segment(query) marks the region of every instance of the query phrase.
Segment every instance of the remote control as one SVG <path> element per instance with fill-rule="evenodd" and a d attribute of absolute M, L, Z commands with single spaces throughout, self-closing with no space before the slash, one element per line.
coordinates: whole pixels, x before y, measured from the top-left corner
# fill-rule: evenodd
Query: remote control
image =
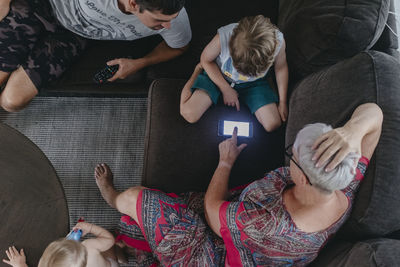
<path fill-rule="evenodd" d="M 95 74 L 93 79 L 95 83 L 99 84 L 103 84 L 104 83 L 116 73 L 119 67 L 119 65 L 115 65 L 109 66 L 107 65 L 106 67 Z"/>

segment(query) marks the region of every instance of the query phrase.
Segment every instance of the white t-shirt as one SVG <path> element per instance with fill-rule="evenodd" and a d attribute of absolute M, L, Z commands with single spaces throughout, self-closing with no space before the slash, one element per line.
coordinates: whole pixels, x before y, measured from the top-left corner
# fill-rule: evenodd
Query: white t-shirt
<path fill-rule="evenodd" d="M 233 23 L 222 27 L 218 29 L 219 38 L 220 38 L 221 51 L 219 55 L 216 59 L 216 62 L 224 76 L 227 80 L 231 82 L 236 84 L 254 81 L 265 76 L 269 69 L 267 69 L 264 73 L 260 75 L 255 77 L 243 75 L 238 72 L 233 65 L 233 64 L 229 49 L 229 41 L 232 34 L 233 30 L 239 23 Z M 274 56 L 278 54 L 282 46 L 284 38 L 282 33 L 278 29 L 276 32 L 276 37 L 278 41 L 278 44 L 276 48 Z"/>
<path fill-rule="evenodd" d="M 126 14 L 121 11 L 118 6 L 118 0 L 50 0 L 54 11 L 57 18 L 62 25 L 69 30 L 85 38 L 101 40 L 133 40 L 156 34 L 160 34 L 169 46 L 173 48 L 180 48 L 186 46 L 191 39 L 191 31 L 188 16 L 184 8 L 180 11 L 178 16 L 171 21 L 171 29 L 153 30 L 144 25 L 134 14 Z"/>

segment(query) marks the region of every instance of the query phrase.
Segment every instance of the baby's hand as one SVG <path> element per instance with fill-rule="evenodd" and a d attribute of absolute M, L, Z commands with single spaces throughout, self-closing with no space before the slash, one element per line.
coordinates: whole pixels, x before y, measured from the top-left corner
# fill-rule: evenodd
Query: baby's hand
<path fill-rule="evenodd" d="M 237 91 L 232 88 L 230 88 L 223 91 L 222 91 L 224 102 L 224 104 L 232 107 L 236 107 L 237 111 L 241 110 L 240 109 L 240 106 L 238 98 L 238 94 Z"/>
<path fill-rule="evenodd" d="M 3 259 L 3 262 L 14 267 L 27 267 L 25 254 L 22 248 L 19 253 L 15 246 L 13 246 L 6 250 L 6 254 L 9 260 Z"/>
<path fill-rule="evenodd" d="M 84 236 L 89 233 L 90 233 L 93 225 L 91 223 L 83 222 L 78 222 L 73 228 L 74 231 L 79 229 L 82 230 L 82 236 Z"/>

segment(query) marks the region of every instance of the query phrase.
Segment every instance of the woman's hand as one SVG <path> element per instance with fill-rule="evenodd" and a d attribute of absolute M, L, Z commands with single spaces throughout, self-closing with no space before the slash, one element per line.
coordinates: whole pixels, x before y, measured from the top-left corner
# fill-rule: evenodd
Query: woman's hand
<path fill-rule="evenodd" d="M 219 144 L 220 162 L 220 164 L 225 165 L 228 167 L 232 167 L 237 158 L 240 153 L 247 145 L 248 144 L 242 144 L 239 146 L 237 146 L 237 131 L 238 131 L 237 127 L 235 127 L 231 138 L 227 139 Z"/>
<path fill-rule="evenodd" d="M 22 248 L 19 253 L 15 246 L 13 246 L 6 250 L 6 254 L 9 260 L 3 259 L 3 262 L 14 267 L 27 267 L 25 254 Z"/>
<path fill-rule="evenodd" d="M 235 107 L 236 107 L 237 111 L 241 110 L 240 109 L 240 106 L 238 98 L 238 94 L 236 90 L 235 90 L 229 86 L 226 89 L 222 90 L 221 91 L 223 95 L 224 104 L 228 106 Z"/>
<path fill-rule="evenodd" d="M 286 101 L 283 101 L 279 102 L 278 108 L 279 114 L 281 118 L 282 121 L 285 122 L 286 122 L 288 114 L 288 110 L 287 106 Z"/>
<path fill-rule="evenodd" d="M 329 172 L 335 168 L 349 153 L 353 152 L 361 155 L 361 137 L 355 132 L 345 127 L 341 127 L 332 130 L 320 136 L 313 144 L 312 149 L 316 150 L 314 155 L 312 159 L 316 162 L 316 167 L 323 166 L 334 154 L 335 156 L 331 162 L 326 166 L 325 171 Z"/>
<path fill-rule="evenodd" d="M 0 21 L 4 19 L 8 14 L 10 10 L 10 4 L 11 0 L 0 0 Z"/>
<path fill-rule="evenodd" d="M 145 67 L 145 65 L 142 59 L 138 59 L 118 58 L 120 59 L 115 59 L 107 62 L 107 65 L 111 66 L 114 65 L 119 65 L 118 71 L 114 74 L 114 76 L 107 80 L 111 82 L 112 82 L 118 79 L 124 79 L 130 75 L 135 73 Z"/>

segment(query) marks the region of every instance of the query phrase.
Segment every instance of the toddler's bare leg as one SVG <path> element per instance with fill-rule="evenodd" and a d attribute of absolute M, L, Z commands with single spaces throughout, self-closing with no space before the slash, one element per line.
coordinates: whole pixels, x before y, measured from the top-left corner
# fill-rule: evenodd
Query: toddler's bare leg
<path fill-rule="evenodd" d="M 271 103 L 263 106 L 256 111 L 255 115 L 259 122 L 263 125 L 264 129 L 268 132 L 270 132 L 278 128 L 281 124 L 281 120 L 277 106 L 275 103 Z"/>
<path fill-rule="evenodd" d="M 199 62 L 196 66 L 194 71 L 192 75 L 185 85 L 183 89 L 182 88 L 180 103 L 182 107 L 182 104 L 186 103 L 191 96 L 192 95 L 191 90 L 191 88 L 193 85 L 198 76 L 202 71 L 203 70 L 200 63 Z"/>
<path fill-rule="evenodd" d="M 188 122 L 193 123 L 197 122 L 204 113 L 212 104 L 211 100 L 207 93 L 201 90 L 196 90 L 192 95 L 191 89 L 194 83 L 198 76 L 203 70 L 199 62 L 199 64 L 196 67 L 191 77 L 185 85 L 181 92 L 180 107 L 180 113 Z"/>
<path fill-rule="evenodd" d="M 185 103 L 181 105 L 180 114 L 184 117 L 187 122 L 193 123 L 197 122 L 208 108 L 212 105 L 212 101 L 208 94 L 203 90 L 196 90 L 189 99 Z"/>

